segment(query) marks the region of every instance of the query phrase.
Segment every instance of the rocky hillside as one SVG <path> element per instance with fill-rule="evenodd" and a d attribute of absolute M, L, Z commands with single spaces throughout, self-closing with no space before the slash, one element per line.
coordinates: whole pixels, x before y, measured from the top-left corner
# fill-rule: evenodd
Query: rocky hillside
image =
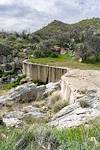
<path fill-rule="evenodd" d="M 92 18 L 94 19 L 89 19 L 83 20 L 77 23 L 73 24 L 67 24 L 57 20 L 54 20 L 54 21 L 50 23 L 46 26 L 39 30 L 34 33 L 35 35 L 39 35 L 40 37 L 44 39 L 48 39 L 52 36 L 55 36 L 61 34 L 63 35 L 64 33 L 76 30 L 80 30 L 81 32 L 91 28 L 99 29 L 98 28 L 100 29 L 100 19 L 98 18 Z"/>
<path fill-rule="evenodd" d="M 14 88 L 5 94 L 0 97 L 0 140 L 0 146 L 1 150 L 5 149 L 16 150 L 31 150 L 31 148 L 38 150 L 38 149 L 45 150 L 43 149 L 50 150 L 57 150 L 69 148 L 69 150 L 73 150 L 75 148 L 78 150 L 80 150 L 80 146 L 86 150 L 91 149 L 94 147 L 96 148 L 93 150 L 99 150 L 100 146 L 100 141 L 99 137 L 100 131 L 100 83 L 99 79 L 100 75 L 100 71 L 90 70 L 78 70 L 80 69 L 71 70 L 69 69 L 67 73 L 63 76 L 59 82 L 55 83 L 50 83 L 46 85 L 37 86 L 36 84 L 29 82 Z"/>
<path fill-rule="evenodd" d="M 83 61 L 88 62 L 93 62 L 91 63 L 99 62 L 100 60 L 100 51 L 99 47 L 100 39 L 100 19 L 98 18 L 92 18 L 94 19 L 90 19 L 84 20 L 74 24 L 66 24 L 56 20 L 52 22 L 43 28 L 33 34 L 35 36 L 39 39 L 39 38 L 43 40 L 39 42 L 36 46 L 36 49 L 41 50 L 47 50 L 45 51 L 51 50 L 56 51 L 61 54 L 63 50 L 63 53 L 69 53 L 71 52 L 77 58 L 82 58 Z"/>
<path fill-rule="evenodd" d="M 90 19 L 84 20 L 74 24 L 67 24 L 60 21 L 55 20 L 46 26 L 39 30 L 34 33 L 28 33 L 25 31 L 24 31 L 21 33 L 15 33 L 17 32 L 12 33 L 0 32 L 0 64 L 7 62 L 5 63 L 7 63 L 12 61 L 20 59 L 22 60 L 26 58 L 33 53 L 33 51 L 37 49 L 44 50 L 50 50 L 54 48 L 54 46 L 62 47 L 66 49 L 73 50 L 75 50 L 75 46 L 78 44 L 80 44 L 84 43 L 84 38 L 85 34 L 87 31 L 94 31 L 96 36 L 98 36 L 97 41 L 99 37 L 100 25 L 100 19 L 98 18 L 92 18 L 94 19 Z M 88 36 L 87 40 L 89 40 L 89 42 L 91 42 Z M 90 48 L 92 48 L 92 45 L 90 44 Z M 88 35 L 91 33 L 89 32 L 88 34 Z M 98 44 L 97 42 L 96 45 Z"/>
<path fill-rule="evenodd" d="M 12 33 L 0 32 L 0 77 L 3 77 L 0 82 L 1 83 L 5 81 L 10 82 L 13 80 L 15 81 L 16 79 L 12 78 L 16 75 L 17 76 L 21 74 L 21 64 L 23 60 L 29 58 L 30 56 L 35 57 L 58 57 L 58 55 L 68 53 L 68 55 L 74 58 L 74 59 L 82 61 L 86 63 L 99 63 L 100 61 L 100 19 L 98 18 L 92 18 L 94 19 L 89 19 L 81 21 L 75 24 L 68 24 L 55 20 L 43 28 L 38 31 L 34 33 L 26 33 L 28 32 L 24 31 L 21 33 L 15 33 L 17 32 Z"/>

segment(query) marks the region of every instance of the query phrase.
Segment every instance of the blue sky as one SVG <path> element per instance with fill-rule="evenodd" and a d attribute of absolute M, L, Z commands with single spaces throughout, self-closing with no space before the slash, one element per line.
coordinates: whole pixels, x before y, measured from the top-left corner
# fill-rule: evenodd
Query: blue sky
<path fill-rule="evenodd" d="M 0 0 L 0 30 L 2 29 L 12 31 L 21 31 L 25 29 L 32 31 L 34 31 L 44 26 L 53 20 L 59 20 L 68 23 L 72 23 L 77 22 L 83 19 L 95 17 L 100 17 L 100 0 Z"/>

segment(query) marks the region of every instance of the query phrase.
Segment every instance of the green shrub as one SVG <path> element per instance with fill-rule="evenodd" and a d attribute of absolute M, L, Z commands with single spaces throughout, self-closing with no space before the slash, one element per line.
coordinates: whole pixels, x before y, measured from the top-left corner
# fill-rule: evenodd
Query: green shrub
<path fill-rule="evenodd" d="M 3 72 L 4 71 L 0 70 L 0 79 L 3 75 Z"/>
<path fill-rule="evenodd" d="M 56 53 L 52 52 L 49 57 L 53 58 L 57 58 L 58 56 Z"/>
<path fill-rule="evenodd" d="M 41 150 L 45 149 L 48 150 L 50 147 L 50 150 L 57 150 L 57 148 L 59 145 L 59 143 L 56 138 L 54 134 L 53 135 L 53 131 L 52 128 L 47 127 L 38 125 L 36 126 L 34 126 L 31 130 L 27 132 L 27 134 L 22 135 L 21 139 L 19 140 L 15 146 L 15 150 L 25 150 L 23 149 L 32 150 L 30 149 L 35 150 Z"/>
<path fill-rule="evenodd" d="M 36 58 L 40 58 L 49 57 L 53 57 L 53 58 L 58 56 L 56 53 L 49 50 L 36 50 L 33 52 L 33 56 Z"/>
<path fill-rule="evenodd" d="M 40 58 L 42 55 L 41 51 L 37 50 L 35 50 L 33 54 L 35 58 Z"/>
<path fill-rule="evenodd" d="M 17 80 L 11 83 L 6 83 L 8 84 L 3 85 L 2 90 L 11 90 L 9 89 L 14 88 L 18 86 L 19 84 L 20 86 L 20 82 L 22 78 L 23 80 L 24 76 L 20 76 L 22 77 L 18 77 Z"/>

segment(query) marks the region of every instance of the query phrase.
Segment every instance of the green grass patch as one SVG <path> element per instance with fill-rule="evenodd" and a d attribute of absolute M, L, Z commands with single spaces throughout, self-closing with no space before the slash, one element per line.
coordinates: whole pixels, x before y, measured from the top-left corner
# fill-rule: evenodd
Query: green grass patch
<path fill-rule="evenodd" d="M 52 150 L 100 150 L 100 124 L 91 124 L 88 126 L 83 125 L 79 127 L 59 130 L 60 129 L 51 128 L 44 125 L 36 125 L 32 127 L 24 129 L 16 129 L 12 128 L 10 129 L 3 127 L 1 128 L 0 126 L 0 150 L 43 150 L 43 148 L 48 149 L 48 147 L 51 147 Z"/>
<path fill-rule="evenodd" d="M 23 76 L 19 77 L 16 79 L 17 80 L 11 83 L 4 84 L 0 89 L 0 95 L 3 95 L 1 94 L 9 90 L 18 86 L 19 84 L 20 86 L 20 81 L 25 77 Z"/>
<path fill-rule="evenodd" d="M 61 66 L 62 67 L 63 66 L 64 67 L 78 69 L 76 68 L 83 69 L 93 69 L 100 70 L 100 63 L 93 63 L 95 64 L 89 63 L 81 63 L 76 60 L 74 60 L 76 59 L 68 54 L 64 54 L 66 55 L 61 55 L 56 58 L 47 57 L 45 58 L 36 58 L 30 57 L 29 61 L 33 63 L 37 63 L 49 65 L 54 66 Z"/>

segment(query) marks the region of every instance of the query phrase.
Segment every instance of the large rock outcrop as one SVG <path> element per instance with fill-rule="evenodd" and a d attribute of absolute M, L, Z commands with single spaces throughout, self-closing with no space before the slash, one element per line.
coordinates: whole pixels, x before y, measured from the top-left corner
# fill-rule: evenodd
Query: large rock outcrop
<path fill-rule="evenodd" d="M 27 102 L 34 101 L 35 100 L 37 96 L 37 91 L 38 93 L 36 85 L 31 83 L 27 83 L 29 84 L 25 84 L 12 89 L 6 94 L 5 95 L 0 97 L 0 104 L 3 105 L 1 104 L 6 104 L 7 102 L 11 103 L 9 102 L 15 102 L 13 103 L 19 102 L 19 103 L 23 102 Z"/>
<path fill-rule="evenodd" d="M 54 126 L 60 128 L 69 127 L 78 126 L 82 124 L 87 123 L 92 120 L 97 119 L 95 118 L 100 118 L 100 71 L 90 70 L 69 70 L 67 74 L 64 75 L 61 79 L 61 93 L 62 99 L 67 100 L 69 103 L 69 105 L 64 108 L 56 114 L 54 116 L 49 124 L 52 126 Z"/>
<path fill-rule="evenodd" d="M 6 94 L 5 95 L 0 97 L 0 106 L 1 110 L 0 113 L 2 114 L 3 122 L 4 122 L 6 126 L 19 127 L 23 127 L 24 123 L 23 119 L 28 118 L 38 119 L 46 120 L 47 118 L 47 114 L 40 111 L 40 108 L 38 108 L 35 106 L 34 105 L 34 101 L 41 100 L 45 101 L 46 103 L 46 98 L 52 94 L 53 92 L 57 90 L 57 91 L 60 90 L 60 82 L 54 83 L 50 83 L 46 85 L 44 85 L 38 86 L 33 83 L 30 82 L 19 86 L 11 90 Z M 5 109 L 5 112 L 3 112 L 1 111 Z M 26 107 L 23 105 L 27 105 Z M 8 109 L 11 108 L 11 110 Z"/>
<path fill-rule="evenodd" d="M 54 83 L 50 83 L 46 85 L 44 85 L 38 86 L 33 83 L 29 82 L 29 83 L 24 84 L 12 89 L 4 95 L 0 97 L 0 104 L 1 108 L 2 106 L 10 103 L 14 104 L 12 103 L 24 103 L 22 102 L 26 103 L 37 100 L 41 99 L 46 97 L 56 90 L 60 89 L 60 82 Z"/>

